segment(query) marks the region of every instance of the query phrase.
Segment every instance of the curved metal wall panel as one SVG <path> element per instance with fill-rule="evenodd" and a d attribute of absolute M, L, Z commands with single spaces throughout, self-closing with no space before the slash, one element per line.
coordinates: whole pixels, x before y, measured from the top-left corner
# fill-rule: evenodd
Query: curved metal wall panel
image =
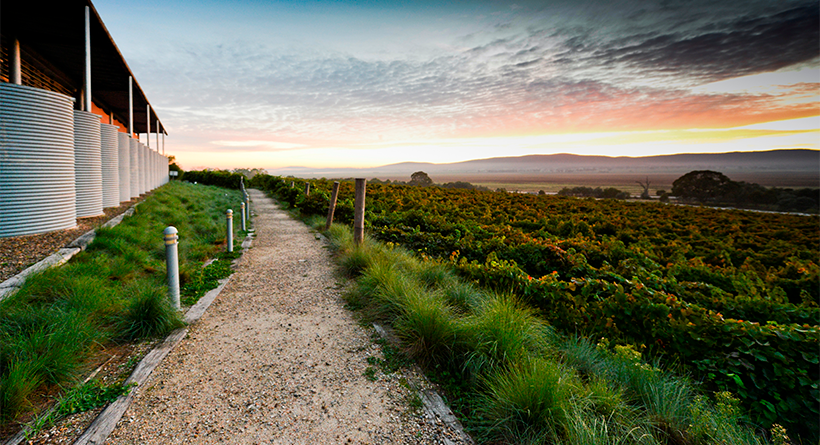
<path fill-rule="evenodd" d="M 118 148 L 118 168 L 119 190 L 119 202 L 126 202 L 130 200 L 130 140 L 126 133 L 117 132 Z"/>
<path fill-rule="evenodd" d="M 147 189 L 146 181 L 147 169 L 147 152 L 146 148 L 144 144 L 140 142 L 139 146 L 140 166 L 139 173 L 140 194 L 146 193 Z"/>
<path fill-rule="evenodd" d="M 118 165 L 119 161 L 118 142 L 118 127 L 108 124 L 100 123 L 101 137 L 101 153 L 102 175 L 102 193 L 103 207 L 106 208 L 119 206 L 119 169 Z"/>
<path fill-rule="evenodd" d="M 0 83 L 0 222 L 0 237 L 20 236 L 76 227 L 74 152 L 74 129 L 73 104 L 70 98 L 61 94 L 35 88 L 7 83 Z"/>
<path fill-rule="evenodd" d="M 160 155 L 156 152 L 154 152 L 153 159 L 154 159 L 152 173 L 153 171 L 153 180 L 154 188 L 156 188 L 160 186 L 159 179 L 159 174 L 158 170 L 159 164 L 159 157 Z"/>
<path fill-rule="evenodd" d="M 154 163 L 155 165 L 154 156 L 154 152 L 147 146 L 148 154 L 148 168 L 147 187 L 149 191 L 155 189 L 154 178 Z"/>
<path fill-rule="evenodd" d="M 100 140 L 100 116 L 87 111 L 74 110 L 75 177 L 77 218 L 97 216 L 103 214 L 102 193 L 102 176 Z"/>
<path fill-rule="evenodd" d="M 140 196 L 139 185 L 139 144 L 137 140 L 133 138 L 129 138 L 130 162 L 130 192 L 131 198 L 136 198 Z"/>

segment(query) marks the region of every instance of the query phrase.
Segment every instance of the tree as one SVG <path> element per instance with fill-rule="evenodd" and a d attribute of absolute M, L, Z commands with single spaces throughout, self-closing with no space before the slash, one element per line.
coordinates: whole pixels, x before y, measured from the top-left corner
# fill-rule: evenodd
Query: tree
<path fill-rule="evenodd" d="M 734 182 L 722 173 L 708 170 L 701 171 L 692 171 L 677 179 L 673 182 L 672 189 L 672 194 L 686 200 L 694 200 L 702 203 L 712 200 L 720 199 L 725 195 L 733 188 Z"/>
<path fill-rule="evenodd" d="M 641 199 L 650 199 L 649 189 L 650 185 L 650 182 L 647 175 L 645 182 L 640 181 L 636 181 L 643 189 L 643 191 L 640 196 Z"/>
<path fill-rule="evenodd" d="M 255 168 L 251 169 L 247 168 L 238 168 L 231 170 L 231 172 L 241 174 L 250 179 L 251 179 L 258 174 L 263 174 L 267 172 L 263 169 Z"/>
<path fill-rule="evenodd" d="M 433 185 L 433 181 L 426 173 L 422 171 L 417 171 L 419 172 L 415 172 L 411 175 L 411 179 L 408 184 L 411 185 L 424 187 Z"/>

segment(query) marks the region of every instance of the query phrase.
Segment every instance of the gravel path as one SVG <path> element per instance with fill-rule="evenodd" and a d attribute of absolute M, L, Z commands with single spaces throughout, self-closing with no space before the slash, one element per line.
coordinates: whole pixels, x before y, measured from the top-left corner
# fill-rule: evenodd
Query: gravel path
<path fill-rule="evenodd" d="M 255 213 L 254 226 L 257 235 L 252 247 L 243 257 L 234 276 L 200 321 L 190 328 L 189 337 L 173 350 L 142 387 L 136 389 L 135 399 L 106 443 L 123 444 L 231 443 L 236 444 L 373 444 L 462 443 L 454 432 L 445 425 L 409 408 L 408 400 L 414 394 L 406 387 L 420 381 L 411 371 L 387 376 L 378 373 L 376 382 L 364 376 L 370 356 L 380 357 L 380 349 L 370 340 L 370 331 L 356 322 L 341 301 L 342 284 L 334 271 L 326 240 L 286 214 L 259 191 L 250 190 Z"/>

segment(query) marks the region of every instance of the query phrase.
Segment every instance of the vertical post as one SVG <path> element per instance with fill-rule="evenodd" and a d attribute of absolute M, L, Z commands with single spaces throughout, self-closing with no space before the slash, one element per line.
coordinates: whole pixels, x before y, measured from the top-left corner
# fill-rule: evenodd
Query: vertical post
<path fill-rule="evenodd" d="M 246 231 L 246 206 L 244 202 L 242 202 L 240 208 L 241 206 L 241 229 L 242 231 Z"/>
<path fill-rule="evenodd" d="M 291 185 L 290 188 L 294 188 L 295 186 L 295 181 L 291 181 Z"/>
<path fill-rule="evenodd" d="M 244 196 L 245 202 L 245 204 L 246 212 L 248 220 L 250 219 L 250 195 L 247 193 L 246 192 Z"/>
<path fill-rule="evenodd" d="M 22 85 L 21 70 L 21 62 L 20 43 L 18 39 L 14 37 L 12 44 L 11 58 L 10 65 L 10 80 L 12 84 Z"/>
<path fill-rule="evenodd" d="M 355 192 L 354 215 L 354 243 L 359 244 L 363 243 L 364 233 L 364 220 L 365 208 L 366 186 L 365 178 L 355 178 Z"/>
<path fill-rule="evenodd" d="M 83 87 L 84 95 L 83 107 L 84 111 L 91 111 L 92 96 L 91 91 L 91 64 L 90 19 L 90 7 L 85 5 L 85 66 Z"/>
<path fill-rule="evenodd" d="M 132 76 L 129 76 L 128 81 L 129 106 L 129 119 L 128 126 L 129 138 L 133 138 L 134 129 L 133 126 L 133 80 Z"/>
<path fill-rule="evenodd" d="M 233 252 L 233 231 L 232 210 L 228 209 L 226 212 L 227 232 L 227 252 Z"/>
<path fill-rule="evenodd" d="M 165 133 L 163 130 L 162 137 L 162 152 L 164 156 L 165 154 Z"/>
<path fill-rule="evenodd" d="M 336 180 L 333 184 L 332 192 L 330 200 L 325 230 L 329 230 L 332 224 L 335 211 L 340 183 Z"/>
<path fill-rule="evenodd" d="M 310 183 L 308 182 L 305 183 L 304 192 L 305 196 L 309 196 L 310 194 Z"/>
<path fill-rule="evenodd" d="M 150 123 L 151 111 L 150 104 L 145 107 L 147 108 L 146 129 L 146 145 L 150 150 L 150 139 L 151 127 Z"/>
<path fill-rule="evenodd" d="M 160 147 L 159 141 L 160 137 L 159 127 L 159 123 L 158 118 L 156 121 L 155 119 L 156 138 L 156 148 L 158 152 Z"/>
<path fill-rule="evenodd" d="M 169 226 L 163 231 L 166 250 L 166 266 L 167 272 L 168 294 L 172 305 L 176 310 L 180 310 L 180 293 L 179 278 L 178 255 L 178 231 L 174 226 Z"/>

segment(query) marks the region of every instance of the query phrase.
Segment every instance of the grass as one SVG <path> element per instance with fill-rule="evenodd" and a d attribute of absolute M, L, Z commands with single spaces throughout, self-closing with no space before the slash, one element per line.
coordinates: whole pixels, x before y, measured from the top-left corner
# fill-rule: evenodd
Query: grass
<path fill-rule="evenodd" d="M 479 442 L 529 444 L 677 444 L 686 445 L 767 443 L 751 429 L 730 394 L 711 399 L 685 377 L 661 369 L 658 363 L 644 363 L 640 353 L 627 346 L 611 345 L 605 340 L 595 344 L 581 337 L 554 332 L 535 311 L 513 295 L 482 290 L 456 277 L 443 263 L 417 257 L 397 246 L 380 244 L 366 237 L 362 245 L 354 245 L 349 229 L 334 224 L 327 233 L 336 250 L 341 271 L 356 280 L 346 295 L 349 307 L 358 310 L 365 321 L 378 321 L 394 327 L 402 353 L 418 362 L 433 381 L 442 385 L 453 408 Z M 375 368 L 370 367 L 369 377 L 375 378 Z"/>
<path fill-rule="evenodd" d="M 70 415 L 88 411 L 102 407 L 115 400 L 121 395 L 126 394 L 130 391 L 131 386 L 122 384 L 103 385 L 97 381 L 92 381 L 70 389 L 58 399 L 53 409 L 38 417 L 31 423 L 26 435 L 28 439 L 35 437 L 39 432 L 52 426 L 62 419 Z"/>
<path fill-rule="evenodd" d="M 574 397 L 581 389 L 580 382 L 574 374 L 557 362 L 540 358 L 523 358 L 507 367 L 493 371 L 486 378 L 481 396 L 481 413 L 495 422 L 486 434 L 491 438 L 507 440 L 513 443 L 528 443 L 537 444 L 547 442 L 550 437 L 561 437 L 568 421 L 566 415 L 572 406 Z"/>
<path fill-rule="evenodd" d="M 171 224 L 180 231 L 179 252 L 182 287 L 196 287 L 190 295 L 202 295 L 213 282 L 214 268 L 202 270 L 202 262 L 224 249 L 225 229 L 224 217 L 225 209 L 239 206 L 240 193 L 214 187 L 173 182 L 156 190 L 137 207 L 134 215 L 125 219 L 116 227 L 98 229 L 95 241 L 65 265 L 47 270 L 28 279 L 21 289 L 0 303 L 0 420 L 5 426 L 31 418 L 33 407 L 43 401 L 43 395 L 56 388 L 72 388 L 91 364 L 89 360 L 97 349 L 106 344 L 160 336 L 182 325 L 180 314 L 171 308 L 166 297 L 165 254 L 161 231 Z M 230 261 L 219 261 L 220 267 Z"/>

